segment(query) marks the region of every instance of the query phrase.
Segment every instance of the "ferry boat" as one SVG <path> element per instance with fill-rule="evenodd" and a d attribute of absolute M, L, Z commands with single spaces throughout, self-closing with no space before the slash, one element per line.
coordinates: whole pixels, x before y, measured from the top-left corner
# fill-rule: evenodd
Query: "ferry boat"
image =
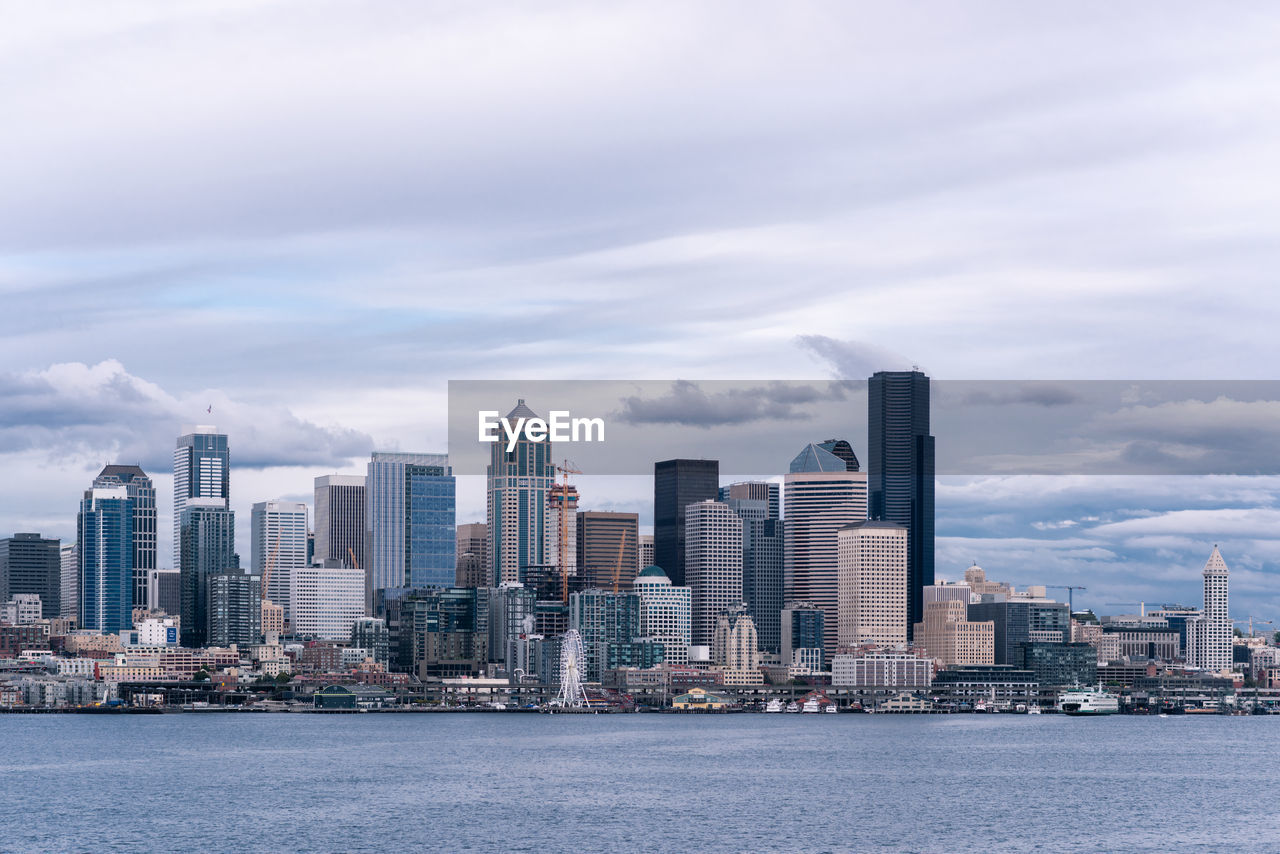
<path fill-rule="evenodd" d="M 781 701 L 775 698 L 776 699 L 770 699 L 763 710 L 766 713 L 781 713 L 784 711 L 784 707 Z"/>
<path fill-rule="evenodd" d="M 1117 696 L 1106 692 L 1100 689 L 1081 689 L 1077 688 L 1063 693 L 1058 705 L 1064 714 L 1075 716 L 1095 716 L 1116 714 L 1119 710 L 1119 701 Z"/>
<path fill-rule="evenodd" d="M 819 702 L 816 698 L 812 697 L 805 701 L 801 710 L 804 713 L 812 714 L 821 712 L 821 707 Z"/>

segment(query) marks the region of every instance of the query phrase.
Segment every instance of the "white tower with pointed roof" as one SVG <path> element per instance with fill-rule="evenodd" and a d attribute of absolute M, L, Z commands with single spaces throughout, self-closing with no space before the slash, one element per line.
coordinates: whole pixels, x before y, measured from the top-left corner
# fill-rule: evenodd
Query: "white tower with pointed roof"
<path fill-rule="evenodd" d="M 1232 665 L 1232 623 L 1229 616 L 1228 587 L 1229 572 L 1216 543 L 1203 571 L 1204 608 L 1200 616 L 1187 622 L 1187 665 L 1211 671 L 1229 670 Z"/>

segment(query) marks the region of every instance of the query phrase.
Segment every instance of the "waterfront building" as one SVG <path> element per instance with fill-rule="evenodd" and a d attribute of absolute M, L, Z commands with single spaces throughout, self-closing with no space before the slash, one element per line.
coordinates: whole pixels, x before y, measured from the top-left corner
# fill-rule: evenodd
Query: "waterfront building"
<path fill-rule="evenodd" d="M 1012 601 L 985 601 L 968 605 L 968 620 L 975 622 L 991 622 L 993 626 L 994 665 L 1016 666 L 1021 659 L 1020 645 L 1029 642 L 1061 643 L 1070 641 L 1070 617 L 1067 604 L 1048 601 L 1016 600 Z"/>
<path fill-rule="evenodd" d="M 944 668 L 933 675 L 930 694 L 936 705 L 972 708 L 980 703 L 988 706 L 1013 706 L 1023 704 L 1029 707 L 1037 701 L 1039 687 L 1033 671 L 1019 668 L 1012 665 L 966 665 Z"/>
<path fill-rule="evenodd" d="M 900 524 L 880 521 L 866 521 L 842 527 L 838 533 L 838 641 L 840 646 L 871 644 L 883 646 L 904 646 L 907 641 L 907 574 L 908 530 Z"/>
<path fill-rule="evenodd" d="M 799 666 L 802 660 L 816 672 L 825 669 L 825 611 L 811 602 L 793 601 L 785 604 L 780 616 L 781 652 L 781 663 L 785 666 Z"/>
<path fill-rule="evenodd" d="M 226 498 L 193 496 L 184 501 L 179 527 L 180 617 L 180 636 L 183 647 L 196 648 L 207 646 L 208 608 L 208 580 L 211 576 L 239 567 L 239 558 L 235 551 L 235 513 L 228 508 Z"/>
<path fill-rule="evenodd" d="M 134 545 L 133 564 L 133 607 L 154 608 L 148 597 L 147 577 L 149 572 L 157 568 L 157 534 L 158 530 L 156 492 L 152 479 L 137 465 L 106 465 L 94 482 L 94 486 L 107 487 L 124 486 L 133 504 L 133 541 Z"/>
<path fill-rule="evenodd" d="M 0 603 L 23 594 L 39 596 L 43 617 L 48 620 L 61 616 L 62 577 L 61 540 L 43 537 L 38 533 L 15 533 L 12 537 L 0 539 Z"/>
<path fill-rule="evenodd" d="M 945 666 L 977 664 L 993 664 L 995 649 L 993 621 L 969 621 L 968 616 L 968 588 L 965 584 L 925 587 L 924 613 L 922 621 L 915 625 L 913 643 Z M 963 598 L 944 598 L 954 595 L 963 594 Z"/>
<path fill-rule="evenodd" d="M 712 643 L 717 619 L 721 613 L 739 607 L 743 601 L 742 579 L 743 575 L 742 520 L 729 507 L 714 500 L 706 500 L 688 505 L 685 509 L 685 543 L 686 573 L 692 601 L 692 645 L 708 645 Z"/>
<path fill-rule="evenodd" d="M 58 616 L 62 618 L 77 619 L 79 611 L 79 565 L 78 546 L 74 543 L 60 545 L 60 607 Z"/>
<path fill-rule="evenodd" d="M 300 567 L 293 571 L 291 596 L 292 614 L 292 629 L 294 637 L 324 640 L 348 640 L 355 621 L 365 615 L 366 597 L 364 571 L 358 568 L 335 565 L 331 561 L 329 565 Z"/>
<path fill-rule="evenodd" d="M 1232 647 L 1233 627 L 1228 608 L 1228 568 L 1215 544 L 1202 573 L 1203 583 L 1204 607 L 1201 615 L 1187 620 L 1187 666 L 1215 672 L 1230 669 L 1232 665 Z"/>
<path fill-rule="evenodd" d="M 456 483 L 446 454 L 397 453 L 374 451 L 367 469 L 366 486 L 366 558 L 364 568 L 371 591 L 451 586 L 456 578 Z"/>
<path fill-rule="evenodd" d="M 933 664 L 930 659 L 910 652 L 885 650 L 872 647 L 834 654 L 831 664 L 831 686 L 864 689 L 896 689 L 921 690 L 929 688 L 932 682 Z"/>
<path fill-rule="evenodd" d="M 314 482 L 314 549 L 306 563 L 335 561 L 348 566 L 363 566 L 367 525 L 366 477 L 362 475 L 346 475 L 333 474 L 316 477 Z"/>
<path fill-rule="evenodd" d="M 181 566 L 181 520 L 187 501 L 192 498 L 221 499 L 229 506 L 229 448 L 227 434 L 219 433 L 214 425 L 197 425 L 185 428 L 183 434 L 177 438 L 174 455 L 173 566 Z"/>
<path fill-rule="evenodd" d="M 785 521 L 784 530 L 784 599 L 790 601 L 807 601 L 825 610 L 824 646 L 828 651 L 836 648 L 839 630 L 838 532 L 842 527 L 867 520 L 867 474 L 847 470 L 845 462 L 811 443 L 791 463 L 792 470 L 784 476 L 783 491 Z"/>
<path fill-rule="evenodd" d="M 1027 642 L 1020 645 L 1021 659 L 1019 664 L 1022 669 L 1033 671 L 1036 682 L 1043 687 L 1096 686 L 1098 669 L 1096 649 L 1086 643 L 1061 643 Z"/>
<path fill-rule="evenodd" d="M 455 585 L 461 587 L 492 587 L 491 568 L 488 553 L 488 537 L 487 524 L 483 522 L 456 525 L 456 560 Z"/>
<path fill-rule="evenodd" d="M 743 522 L 743 600 L 753 618 L 759 634 L 760 649 L 777 655 L 781 649 L 780 613 L 784 603 L 784 563 L 785 541 L 783 524 L 779 518 L 779 485 L 774 483 L 742 482 L 721 488 L 721 501 L 739 515 Z"/>
<path fill-rule="evenodd" d="M 549 496 L 554 486 L 556 473 L 551 441 L 533 442 L 522 431 L 511 449 L 505 441 L 493 442 L 487 473 L 487 503 L 488 547 L 493 585 L 511 582 L 526 583 L 528 567 L 550 564 L 559 553 L 558 543 L 554 552 L 547 546 Z M 525 404 L 524 399 L 519 399 L 516 406 L 506 417 L 510 423 L 540 417 Z M 577 552 L 566 548 L 566 555 Z"/>
<path fill-rule="evenodd" d="M 868 380 L 868 474 L 869 518 L 902 524 L 908 530 L 908 610 L 906 622 L 909 630 L 923 618 L 923 588 L 934 583 L 935 450 L 933 437 L 930 433 L 930 378 L 918 370 L 877 372 Z"/>
<path fill-rule="evenodd" d="M 206 645 L 214 647 L 247 646 L 259 643 L 262 635 L 261 619 L 262 609 L 262 578 L 247 569 L 229 569 L 208 576 L 206 639 Z"/>
<path fill-rule="evenodd" d="M 133 558 L 133 506 L 126 487 L 94 487 L 84 493 L 77 519 L 77 538 L 79 558 L 79 603 L 78 626 L 82 629 L 96 630 L 105 633 L 116 633 L 132 628 Z"/>
<path fill-rule="evenodd" d="M 673 665 L 683 666 L 688 663 L 688 651 L 691 641 L 692 598 L 690 588 L 683 586 L 675 586 L 660 567 L 652 565 L 642 570 L 634 580 L 633 589 L 640 601 L 640 635 L 663 645 L 665 650 L 665 661 Z"/>
<path fill-rule="evenodd" d="M 295 573 L 309 565 L 307 558 L 308 514 L 307 506 L 303 503 L 280 500 L 253 503 L 251 510 L 251 566 L 254 574 L 266 579 L 265 599 L 283 610 L 283 618 L 287 625 L 293 622 L 293 581 Z"/>
<path fill-rule="evenodd" d="M 616 592 L 595 588 L 570 594 L 570 627 L 581 635 L 585 657 L 583 675 L 585 681 L 600 682 L 605 669 L 610 669 L 610 645 L 630 645 L 641 636 L 641 607 L 639 594 L 632 592 Z"/>
<path fill-rule="evenodd" d="M 653 563 L 662 567 L 675 586 L 688 584 L 686 564 L 686 510 L 692 504 L 717 500 L 719 493 L 719 462 L 715 460 L 671 459 L 655 463 L 654 492 L 654 554 Z"/>
<path fill-rule="evenodd" d="M 366 650 L 368 654 L 375 662 L 384 666 L 389 665 L 389 655 L 390 639 L 386 621 L 379 618 L 361 616 L 353 622 L 351 633 L 351 646 Z"/>
<path fill-rule="evenodd" d="M 594 511 L 579 511 L 576 515 L 577 570 L 585 576 L 584 583 L 589 587 L 628 590 L 635 576 L 639 536 L 638 514 L 632 513 Z"/>

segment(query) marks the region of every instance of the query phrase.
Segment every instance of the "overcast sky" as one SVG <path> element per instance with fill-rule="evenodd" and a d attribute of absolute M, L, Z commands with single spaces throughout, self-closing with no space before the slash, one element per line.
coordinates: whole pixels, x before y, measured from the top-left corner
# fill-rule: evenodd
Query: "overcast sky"
<path fill-rule="evenodd" d="M 445 451 L 447 380 L 468 378 L 824 379 L 918 364 L 937 379 L 1269 379 L 1276 361 L 1280 138 L 1280 18 L 1271 4 L 1135 3 L 1024 4 L 689 3 L 525 4 L 273 2 L 0 3 L 0 292 L 5 310 L 0 355 L 0 528 L 72 537 L 77 497 L 104 462 L 142 462 L 161 488 L 161 557 L 168 554 L 172 440 L 183 423 L 212 421 L 231 433 L 234 497 L 247 561 L 248 506 L 259 499 L 309 496 L 315 474 L 361 470 L 370 448 Z M 1012 582 L 1087 584 L 1076 602 L 1199 601 L 1199 571 L 1216 541 L 1233 571 L 1233 611 L 1279 619 L 1280 506 L 1275 478 L 986 476 L 945 479 L 938 491 L 939 574 L 955 576 L 973 559 Z M 651 512 L 649 487 L 636 478 L 584 496 L 583 505 Z M 483 516 L 481 489 L 462 485 L 460 521 Z M 1244 411 L 1255 443 L 1274 407 Z M 1175 433 L 1180 414 L 1155 419 Z"/>

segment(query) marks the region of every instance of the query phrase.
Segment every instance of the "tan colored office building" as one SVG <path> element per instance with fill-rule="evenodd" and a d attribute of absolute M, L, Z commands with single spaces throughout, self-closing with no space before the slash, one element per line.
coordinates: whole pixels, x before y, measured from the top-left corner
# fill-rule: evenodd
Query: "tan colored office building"
<path fill-rule="evenodd" d="M 954 600 L 928 602 L 924 604 L 923 621 L 915 624 L 913 632 L 914 643 L 925 650 L 929 657 L 936 659 L 944 666 L 994 663 L 994 625 L 993 621 L 971 622 L 967 619 L 967 603 Z"/>
<path fill-rule="evenodd" d="M 871 644 L 889 647 L 905 646 L 907 639 L 907 527 L 892 522 L 866 521 L 842 527 L 838 533 L 837 557 L 838 621 L 838 644 L 843 647 Z"/>

